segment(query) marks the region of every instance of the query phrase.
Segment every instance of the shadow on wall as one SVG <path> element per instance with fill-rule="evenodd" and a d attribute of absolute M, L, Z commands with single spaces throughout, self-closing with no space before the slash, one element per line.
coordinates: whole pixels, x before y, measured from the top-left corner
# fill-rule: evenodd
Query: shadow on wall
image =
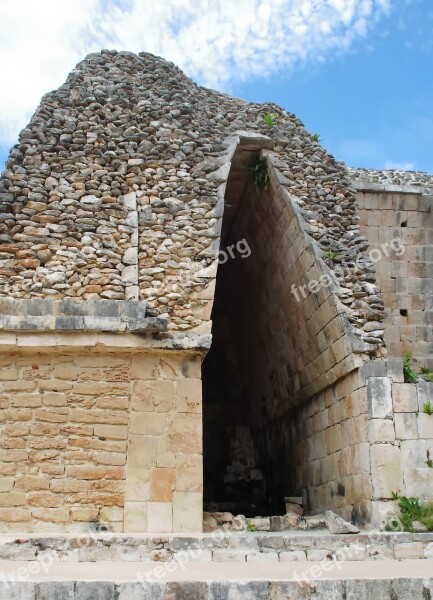
<path fill-rule="evenodd" d="M 296 470 L 290 455 L 290 428 L 283 435 L 277 425 L 282 416 L 292 409 L 293 396 L 300 386 L 297 374 L 301 358 L 305 362 L 310 347 L 303 345 L 301 310 L 290 292 L 291 281 L 287 256 L 294 250 L 290 227 L 294 214 L 269 182 L 265 189 L 257 189 L 247 174 L 248 165 L 259 158 L 257 153 L 239 151 L 234 157 L 226 191 L 221 247 L 213 313 L 213 344 L 203 364 L 205 510 L 222 510 L 251 516 L 284 513 L 284 496 L 295 492 Z"/>

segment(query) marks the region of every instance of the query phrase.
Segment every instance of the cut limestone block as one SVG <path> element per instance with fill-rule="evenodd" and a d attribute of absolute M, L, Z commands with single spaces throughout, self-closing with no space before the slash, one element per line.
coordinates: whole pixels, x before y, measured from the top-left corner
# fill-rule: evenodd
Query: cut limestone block
<path fill-rule="evenodd" d="M 255 518 L 251 518 L 247 519 L 247 527 L 253 528 L 257 531 L 270 531 L 270 518 L 266 517 L 257 517 Z"/>
<path fill-rule="evenodd" d="M 323 513 L 318 515 L 302 517 L 299 521 L 298 528 L 302 530 L 323 529 L 327 527 L 325 516 Z"/>
<path fill-rule="evenodd" d="M 338 515 L 332 511 L 329 510 L 325 512 L 326 523 L 331 534 L 342 534 L 359 533 L 359 529 L 343 519 Z"/>
<path fill-rule="evenodd" d="M 302 516 L 304 511 L 301 505 L 293 503 L 289 502 L 288 503 L 286 499 L 286 513 L 289 514 L 296 514 L 300 516 Z"/>
<path fill-rule="evenodd" d="M 295 513 L 291 513 L 281 516 L 274 516 L 270 517 L 270 531 L 276 532 L 279 531 L 283 531 L 291 529 L 296 528 L 299 520 L 299 516 Z"/>

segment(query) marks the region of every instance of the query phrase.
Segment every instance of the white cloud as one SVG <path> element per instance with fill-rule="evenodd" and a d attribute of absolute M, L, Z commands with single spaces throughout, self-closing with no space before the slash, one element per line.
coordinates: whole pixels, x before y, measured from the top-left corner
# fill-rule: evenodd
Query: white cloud
<path fill-rule="evenodd" d="M 2 90 L 0 96 L 0 139 L 3 144 L 13 142 L 19 130 L 24 125 L 43 94 L 60 85 L 79 58 L 88 51 L 88 46 L 82 41 L 82 32 L 91 20 L 99 0 L 26 0 L 19 2 L 15 0 L 0 0 L 0 58 L 2 82 Z"/>
<path fill-rule="evenodd" d="M 416 166 L 415 163 L 411 162 L 398 162 L 390 160 L 387 160 L 384 165 L 384 169 L 388 170 L 407 171 L 414 171 Z"/>
<path fill-rule="evenodd" d="M 2 67 L 2 92 L 0 96 L 0 145 L 12 143 L 44 93 L 60 85 L 74 65 L 88 53 L 104 47 L 152 52 L 176 63 L 189 75 L 203 85 L 227 90 L 231 82 L 286 72 L 302 61 L 322 61 L 335 52 L 347 50 L 357 39 L 366 35 L 371 24 L 391 9 L 389 0 L 235 0 L 111 0 L 0 0 L 0 63 Z"/>

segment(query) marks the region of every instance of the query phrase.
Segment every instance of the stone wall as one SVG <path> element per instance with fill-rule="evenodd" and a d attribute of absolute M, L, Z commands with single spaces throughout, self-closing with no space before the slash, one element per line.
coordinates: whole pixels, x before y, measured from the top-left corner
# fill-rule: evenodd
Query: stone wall
<path fill-rule="evenodd" d="M 136 573 L 124 577 L 130 581 L 119 582 L 116 576 L 103 571 L 96 582 L 90 582 L 86 573 L 76 567 L 66 581 L 50 580 L 41 580 L 30 571 L 28 579 L 15 582 L 16 595 L 27 600 L 37 600 L 41 597 L 63 597 L 92 598 L 98 595 L 106 600 L 131 600 L 144 595 L 155 600 L 162 600 L 166 598 L 193 598 L 197 600 L 218 600 L 222 598 L 237 598 L 247 597 L 259 600 L 273 600 L 277 598 L 300 598 L 304 600 L 344 600 L 348 598 L 359 598 L 378 597 L 396 600 L 423 600 L 431 595 L 433 588 L 433 580 L 425 568 L 420 576 L 413 576 L 409 573 L 402 577 L 392 571 L 382 567 L 381 572 L 386 569 L 386 577 L 372 576 L 366 578 L 364 572 L 338 573 L 338 580 L 332 572 L 329 579 L 325 577 L 310 581 L 304 586 L 303 571 L 288 574 L 287 564 L 281 578 L 270 575 L 251 576 L 251 569 L 244 570 L 239 564 L 236 569 L 236 576 L 228 577 L 226 565 L 220 565 L 217 576 L 210 581 L 205 576 L 199 580 L 195 570 L 186 570 L 185 577 L 191 576 L 189 580 L 178 580 L 172 577 L 150 579 L 152 571 L 146 572 L 143 582 L 136 580 Z M 0 585 L 0 593 L 10 594 L 7 582 Z M 318 562 L 311 564 L 311 569 L 326 571 L 327 565 L 323 568 Z M 391 569 L 396 569 L 396 563 L 391 563 Z M 167 568 L 166 572 L 171 576 L 171 569 Z"/>
<path fill-rule="evenodd" d="M 369 240 L 369 253 L 374 257 L 377 286 L 386 310 L 385 325 L 385 340 L 389 356 L 401 358 L 404 352 L 412 352 L 417 367 L 433 368 L 432 326 L 433 322 L 433 306 L 432 302 L 433 288 L 433 193 L 424 181 L 422 186 L 415 187 L 393 186 L 386 189 L 378 185 L 370 185 L 368 191 L 358 191 L 357 196 L 360 217 L 361 231 Z M 366 186 L 359 183 L 361 188 Z"/>
<path fill-rule="evenodd" d="M 404 383 L 403 373 L 399 361 L 374 361 L 365 366 L 367 387 L 372 486 L 373 490 L 373 525 L 383 526 L 389 514 L 395 513 L 394 493 L 409 497 L 417 497 L 425 501 L 431 501 L 433 486 L 433 469 L 428 460 L 433 454 L 433 416 L 424 412 L 424 404 L 433 403 L 433 384 L 422 382 L 415 384 Z"/>
<path fill-rule="evenodd" d="M 1 334 L 0 389 L 0 526 L 2 531 L 66 531 L 87 530 L 97 523 L 105 523 L 118 532 L 201 531 L 202 496 L 201 355 L 196 351 L 166 351 L 146 346 L 145 342 L 123 336 L 110 340 L 107 334 L 55 334 L 38 333 L 33 336 L 28 334 Z"/>
<path fill-rule="evenodd" d="M 175 571 L 174 563 L 197 564 L 203 569 L 205 564 L 219 563 L 223 569 L 229 563 L 236 563 L 235 567 L 241 567 L 242 563 L 285 563 L 286 570 L 291 562 L 294 568 L 307 562 L 323 564 L 335 573 L 343 567 L 339 562 L 364 561 L 363 566 L 368 574 L 376 561 L 380 561 L 383 567 L 384 561 L 394 560 L 433 559 L 433 533 L 413 533 L 366 531 L 356 534 L 331 534 L 324 529 L 314 531 L 287 531 L 275 533 L 259 532 L 255 536 L 248 532 L 221 531 L 193 536 L 177 534 L 168 535 L 146 534 L 135 536 L 103 532 L 85 537 L 81 535 L 64 536 L 60 534 L 50 536 L 48 548 L 44 534 L 28 536 L 24 545 L 21 537 L 9 535 L 0 541 L 0 558 L 4 572 L 5 563 L 21 561 L 42 561 L 55 551 L 57 562 L 62 563 L 64 568 L 78 569 L 81 563 L 104 561 L 113 561 L 117 569 L 127 566 L 121 563 L 146 563 L 152 568 L 170 567 Z"/>
<path fill-rule="evenodd" d="M 285 444 L 290 450 L 283 475 L 297 493 L 307 489 L 308 507 L 313 513 L 329 506 L 347 519 L 361 524 L 382 527 L 386 525 L 388 515 L 395 515 L 398 511 L 393 498 L 395 494 L 431 501 L 433 486 L 433 469 L 429 460 L 433 455 L 433 416 L 424 412 L 424 404 L 433 403 L 433 384 L 422 381 L 416 384 L 404 383 L 401 359 L 368 362 L 307 402 L 269 431 L 270 440 L 277 436 L 286 440 Z"/>
<path fill-rule="evenodd" d="M 355 283 L 367 300 L 371 294 L 362 276 L 370 266 L 362 257 L 366 244 L 359 234 L 355 200 L 344 166 L 336 162 L 317 142 L 294 115 L 272 104 L 249 103 L 197 86 L 175 66 L 151 54 L 105 51 L 90 55 L 74 69 L 63 86 L 46 96 L 10 153 L 0 184 L 0 295 L 21 298 L 69 297 L 126 300 L 146 300 L 153 313 L 168 319 L 168 330 L 210 330 L 209 318 L 224 203 L 223 199 L 231 158 L 241 131 L 267 136 L 262 146 L 274 149 L 279 183 L 296 199 L 301 216 L 320 249 L 339 253 L 340 263 L 332 266 L 339 284 L 336 293 L 354 312 L 353 324 L 362 337 L 372 338 L 362 329 L 367 319 L 358 311 L 352 289 Z M 278 114 L 275 126 L 269 129 L 262 118 L 269 112 Z M 380 339 L 374 338 L 372 344 L 380 347 Z"/>
<path fill-rule="evenodd" d="M 369 405 L 369 430 L 373 500 L 372 523 L 377 526 L 383 526 L 389 514 L 395 513 L 395 504 L 392 499 L 394 493 L 431 501 L 433 493 L 433 470 L 428 465 L 428 460 L 433 451 L 433 418 L 423 411 L 424 404 L 433 401 L 432 385 L 421 380 L 416 384 L 404 383 L 401 360 L 405 352 L 411 352 L 416 372 L 422 367 L 433 368 L 432 323 L 433 263 L 433 188 L 431 176 L 421 173 L 351 171 L 350 174 L 357 192 L 361 231 L 369 240 L 368 252 L 374 259 L 377 288 L 385 306 L 384 337 L 389 357 L 395 357 L 395 361 L 374 362 L 365 366 Z M 389 373 L 390 363 L 394 365 Z"/>
<path fill-rule="evenodd" d="M 311 399 L 276 426 L 277 435 L 285 436 L 291 449 L 292 465 L 287 465 L 290 469 L 293 491 L 307 490 L 308 508 L 313 514 L 321 511 L 328 507 L 347 519 L 364 526 L 369 524 L 371 516 L 371 502 L 372 494 L 370 470 L 369 441 L 366 388 L 361 372 L 357 369 Z"/>
<path fill-rule="evenodd" d="M 1 401 L 2 512 L 4 529 L 67 529 L 105 520 L 118 531 L 196 531 L 201 528 L 202 474 L 201 360 L 209 347 L 213 301 L 216 332 L 213 351 L 225 350 L 224 328 L 231 328 L 232 378 L 223 378 L 227 404 L 238 402 L 230 440 L 242 431 L 255 445 L 235 443 L 238 461 L 263 472 L 271 506 L 278 506 L 291 487 L 308 488 L 312 510 L 331 506 L 360 522 L 368 521 L 383 498 L 375 489 L 373 458 L 383 451 L 396 456 L 416 416 L 417 434 L 427 443 L 424 420 L 409 410 L 403 419 L 394 405 L 395 441 L 372 438 L 378 417 L 366 400 L 370 388 L 391 375 L 357 370 L 372 357 L 385 357 L 383 341 L 384 298 L 388 309 L 387 343 L 393 357 L 410 348 L 421 366 L 431 366 L 430 286 L 433 293 L 429 235 L 431 182 L 428 176 L 403 177 L 395 196 L 395 181 L 380 173 L 365 176 L 335 161 L 292 114 L 272 104 L 249 103 L 197 86 L 173 65 L 146 53 L 103 51 L 79 63 L 61 88 L 46 95 L 11 153 L 0 181 L 0 290 Z M 376 286 L 374 263 L 364 252 L 393 238 L 397 232 L 407 246 L 405 256 L 378 263 L 379 280 Z M 218 252 L 244 238 L 251 248 L 251 258 L 231 260 L 218 268 Z M 248 169 L 264 160 L 269 180 L 265 190 L 255 190 Z M 278 113 L 274 127 L 268 128 L 263 118 L 267 112 Z M 227 426 L 219 410 L 219 426 Z M 368 473 L 373 468 L 373 493 Z M 360 230 L 357 200 L 362 209 Z M 254 457 L 244 457 L 247 446 Z"/>

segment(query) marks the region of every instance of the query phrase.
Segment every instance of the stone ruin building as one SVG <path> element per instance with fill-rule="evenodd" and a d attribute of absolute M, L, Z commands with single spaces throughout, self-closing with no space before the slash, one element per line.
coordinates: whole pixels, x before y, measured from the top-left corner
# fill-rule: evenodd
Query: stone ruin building
<path fill-rule="evenodd" d="M 411 351 L 415 369 L 433 368 L 433 177 L 422 173 L 356 170 L 335 161 L 294 115 L 275 105 L 250 103 L 197 86 L 172 64 L 146 53 L 103 51 L 82 61 L 58 90 L 47 94 L 12 150 L 0 182 L 0 474 L 0 525 L 2 532 L 84 532 L 94 523 L 105 523 L 116 532 L 196 532 L 202 530 L 203 510 L 247 515 L 284 515 L 284 497 L 301 496 L 310 515 L 329 509 L 365 528 L 382 525 L 393 505 L 393 493 L 429 499 L 433 498 L 433 469 L 428 466 L 433 450 L 433 418 L 422 407 L 433 400 L 433 384 L 420 377 L 417 383 L 404 383 L 402 355 Z M 265 114 L 276 115 L 270 127 L 264 121 Z"/>

